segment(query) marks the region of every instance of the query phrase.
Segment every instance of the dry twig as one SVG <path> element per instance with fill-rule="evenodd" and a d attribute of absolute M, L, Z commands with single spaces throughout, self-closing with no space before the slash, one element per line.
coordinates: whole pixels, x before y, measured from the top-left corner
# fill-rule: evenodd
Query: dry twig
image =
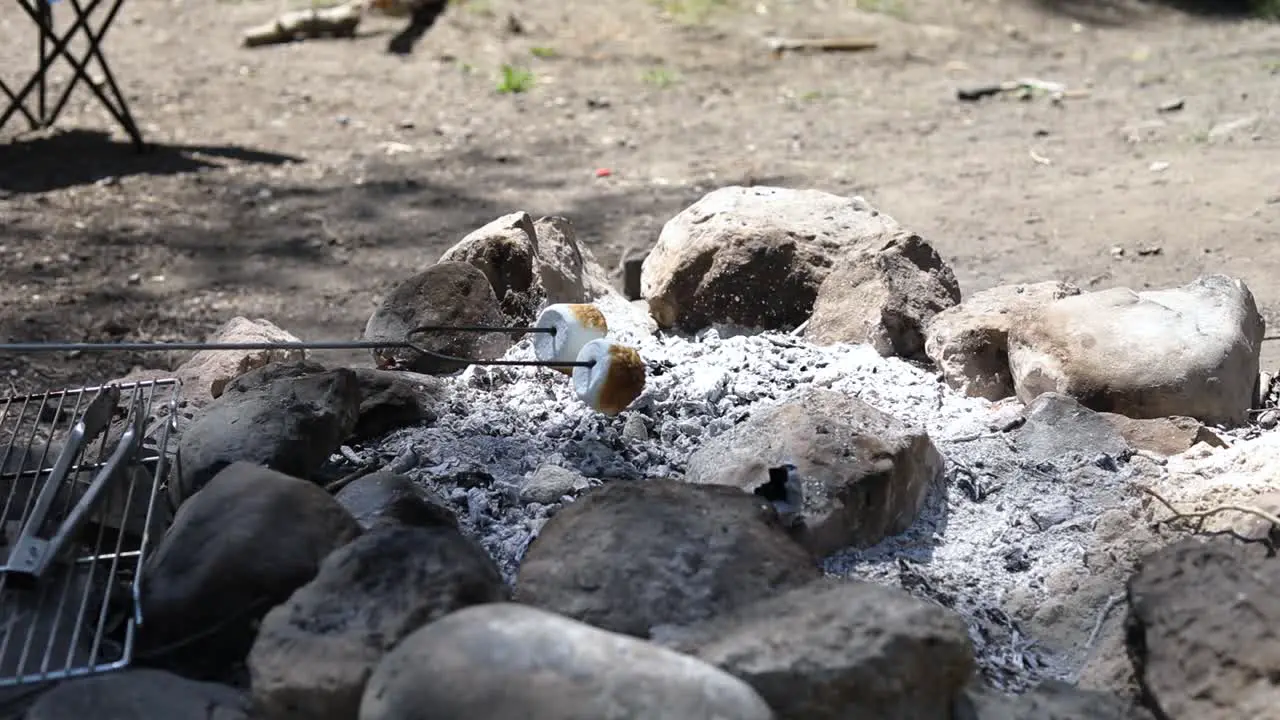
<path fill-rule="evenodd" d="M 1084 646 L 1084 652 L 1087 654 L 1091 652 L 1095 645 L 1107 620 L 1111 613 L 1126 597 L 1125 592 L 1117 592 L 1109 597 L 1100 612 L 1096 620 L 1092 630 Z M 1076 680 L 1079 680 L 1080 671 L 1076 672 Z"/>
<path fill-rule="evenodd" d="M 1222 513 L 1232 511 L 1254 516 L 1280 528 L 1280 517 L 1259 508 L 1244 505 L 1228 504 L 1217 506 L 1205 511 L 1189 512 L 1181 512 L 1155 491 L 1147 487 L 1138 485 L 1138 489 L 1150 495 L 1172 512 L 1176 516 L 1164 522 L 1176 520 L 1191 520 L 1196 521 L 1198 527 L 1202 526 L 1204 520 Z"/>
<path fill-rule="evenodd" d="M 369 464 L 359 468 L 341 478 L 330 483 L 325 486 L 325 490 L 331 494 L 336 494 L 348 485 L 356 480 L 371 474 L 378 469 L 377 463 L 369 463 Z"/>
<path fill-rule="evenodd" d="M 1148 487 L 1136 485 L 1138 489 L 1152 497 L 1167 508 L 1174 516 L 1159 523 L 1186 522 L 1191 524 L 1191 531 L 1195 534 L 1214 536 L 1221 535 L 1228 535 L 1242 542 L 1266 545 L 1270 553 L 1275 553 L 1276 548 L 1269 535 L 1261 538 L 1252 538 L 1244 537 L 1232 530 L 1206 532 L 1203 527 L 1205 520 L 1226 512 L 1236 512 L 1258 518 L 1270 524 L 1273 532 L 1280 527 L 1280 517 L 1256 507 L 1236 504 L 1223 504 L 1204 511 L 1185 512 L 1179 510 L 1154 490 Z"/>
<path fill-rule="evenodd" d="M 1090 650 L 1096 642 L 1109 615 L 1125 598 L 1125 593 L 1119 592 L 1110 596 L 1100 612 L 1090 635 L 1085 645 L 1086 651 Z"/>

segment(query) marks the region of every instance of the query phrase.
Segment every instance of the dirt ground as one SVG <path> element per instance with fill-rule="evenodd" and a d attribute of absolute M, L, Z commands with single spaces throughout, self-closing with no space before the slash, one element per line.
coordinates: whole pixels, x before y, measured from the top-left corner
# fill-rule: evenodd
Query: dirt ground
<path fill-rule="evenodd" d="M 1064 279 L 1088 288 L 1169 286 L 1217 271 L 1245 278 L 1273 328 L 1280 325 L 1280 25 L 1191 15 L 1140 4 L 1038 0 L 769 0 L 720 3 L 709 0 L 471 0 L 454 5 L 407 59 L 383 51 L 402 20 L 366 17 L 356 39 L 324 39 L 256 49 L 241 48 L 240 33 L 285 9 L 279 0 L 127 0 L 106 41 L 110 62 L 154 151 L 138 157 L 87 89 L 77 88 L 53 136 L 29 136 L 20 117 L 0 132 L 0 337 L 13 341 L 198 339 L 234 314 L 268 318 L 306 339 L 356 339 L 380 292 L 429 263 L 470 230 L 510 210 L 565 215 L 610 268 L 630 249 L 648 247 L 669 217 L 710 189 L 727 184 L 780 184 L 862 195 L 934 243 L 954 266 L 966 293 L 1009 282 Z M 0 355 L 0 371 L 21 390 L 105 380 L 139 366 L 164 367 L 176 357 Z M 0 80 L 19 86 L 35 60 L 35 35 L 24 14 L 10 3 L 0 17 Z M 1062 83 L 1084 96 L 958 100 L 957 89 L 1028 77 Z M 870 52 L 769 54 L 766 37 L 866 36 L 879 44 Z M 499 93 L 503 64 L 531 72 L 526 92 Z M 1280 367 L 1279 341 L 1265 346 L 1264 366 Z M 64 63 L 52 75 L 59 85 L 71 76 Z M 66 4 L 54 10 L 65 27 Z"/>

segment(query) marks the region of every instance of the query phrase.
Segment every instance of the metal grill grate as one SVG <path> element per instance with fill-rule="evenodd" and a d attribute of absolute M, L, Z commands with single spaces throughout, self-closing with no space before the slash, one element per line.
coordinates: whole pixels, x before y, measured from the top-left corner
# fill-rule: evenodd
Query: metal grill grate
<path fill-rule="evenodd" d="M 0 399 L 0 544 L 0 658 L 0 687 L 45 682 L 124 668 L 131 662 L 136 631 L 142 620 L 139 602 L 141 569 L 156 525 L 168 506 L 157 501 L 174 454 L 169 444 L 175 439 L 179 381 L 168 379 L 54 391 Z M 52 499 L 41 528 L 74 528 L 64 544 L 68 552 L 55 555 L 46 569 L 37 573 L 19 569 L 13 549 L 27 542 L 42 544 L 47 541 L 30 538 L 29 519 L 37 514 L 41 492 L 57 481 L 58 456 L 68 446 L 72 464 Z M 110 418 L 100 433 L 85 428 L 108 407 Z M 87 511 L 77 523 L 74 510 L 82 505 Z M 106 477 L 99 494 L 93 488 L 94 480 Z M 76 450 L 77 438 L 84 433 L 83 447 Z"/>

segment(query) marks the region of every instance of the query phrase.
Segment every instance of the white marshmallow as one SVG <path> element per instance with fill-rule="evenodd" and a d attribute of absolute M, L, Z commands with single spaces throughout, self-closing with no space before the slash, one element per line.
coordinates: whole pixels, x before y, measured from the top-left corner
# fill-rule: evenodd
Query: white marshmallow
<path fill-rule="evenodd" d="M 533 346 L 536 358 L 541 361 L 555 361 L 572 362 L 576 360 L 583 347 L 591 341 L 604 338 L 609 330 L 605 317 L 594 305 L 561 303 L 548 306 L 539 315 L 536 327 L 554 329 L 554 333 L 534 333 Z M 573 367 L 556 367 L 561 372 L 572 375 Z"/>
<path fill-rule="evenodd" d="M 573 385 L 576 393 L 583 402 L 595 410 L 607 415 L 617 415 L 641 395 L 646 384 L 646 373 L 643 360 L 634 348 L 602 339 L 596 339 L 584 344 L 576 359 L 580 362 L 593 362 L 591 367 L 574 367 L 572 375 Z"/>

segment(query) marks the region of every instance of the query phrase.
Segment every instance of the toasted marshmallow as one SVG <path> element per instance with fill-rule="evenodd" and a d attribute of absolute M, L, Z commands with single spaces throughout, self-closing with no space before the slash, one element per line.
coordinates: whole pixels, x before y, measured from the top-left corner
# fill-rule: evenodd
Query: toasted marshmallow
<path fill-rule="evenodd" d="M 594 363 L 589 367 L 578 366 L 573 369 L 572 379 L 575 392 L 582 401 L 595 410 L 607 415 L 617 415 L 641 395 L 646 384 L 646 373 L 644 363 L 638 352 L 630 347 L 602 339 L 595 339 L 585 344 L 577 356 L 577 361 Z"/>
<path fill-rule="evenodd" d="M 574 362 L 585 345 L 594 340 L 604 338 L 608 331 L 607 321 L 598 308 L 590 304 L 571 304 L 563 303 L 547 306 L 539 316 L 535 327 L 553 329 L 554 333 L 534 332 L 533 347 L 536 358 L 541 361 L 553 361 Z M 573 367 L 554 367 L 565 375 L 572 375 Z"/>

